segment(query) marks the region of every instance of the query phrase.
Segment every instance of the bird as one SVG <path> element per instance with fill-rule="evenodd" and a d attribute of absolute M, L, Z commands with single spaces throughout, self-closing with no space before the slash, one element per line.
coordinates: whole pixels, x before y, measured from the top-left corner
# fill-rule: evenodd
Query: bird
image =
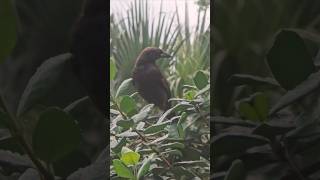
<path fill-rule="evenodd" d="M 136 59 L 132 73 L 132 78 L 134 87 L 136 88 L 141 97 L 149 103 L 153 104 L 162 110 L 166 111 L 171 107 L 170 102 L 168 101 L 171 97 L 171 93 L 170 91 L 169 84 L 165 78 L 156 64 L 156 61 L 161 58 L 171 58 L 172 56 L 162 50 L 162 49 L 154 47 L 147 47 L 143 49 Z"/>

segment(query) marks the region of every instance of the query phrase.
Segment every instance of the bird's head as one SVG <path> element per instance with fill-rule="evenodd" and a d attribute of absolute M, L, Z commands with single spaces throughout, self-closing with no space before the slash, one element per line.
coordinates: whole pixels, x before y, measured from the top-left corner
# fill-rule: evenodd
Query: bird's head
<path fill-rule="evenodd" d="M 143 50 L 142 51 L 139 55 L 136 61 L 136 63 L 137 65 L 149 63 L 155 63 L 156 60 L 162 58 L 168 58 L 173 57 L 162 50 L 162 49 L 154 47 L 148 47 Z"/>

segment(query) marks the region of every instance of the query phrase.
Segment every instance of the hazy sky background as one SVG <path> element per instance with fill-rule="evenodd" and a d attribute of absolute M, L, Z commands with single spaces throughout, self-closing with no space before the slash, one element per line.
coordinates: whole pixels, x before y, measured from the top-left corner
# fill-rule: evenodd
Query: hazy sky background
<path fill-rule="evenodd" d="M 196 0 L 162 0 L 163 6 L 163 11 L 171 15 L 175 12 L 176 8 L 176 4 L 177 5 L 179 13 L 179 18 L 182 23 L 184 23 L 185 15 L 185 5 L 186 1 L 188 3 L 189 21 L 191 28 L 195 28 L 197 23 L 197 18 L 198 6 L 195 4 Z M 121 13 L 126 12 L 129 6 L 129 4 L 134 2 L 134 0 L 111 0 L 110 3 L 111 13 L 117 14 Z M 161 0 L 148 0 L 149 6 L 151 10 L 150 12 L 150 16 L 157 19 L 159 12 L 160 8 Z M 208 26 L 210 23 L 210 11 L 208 8 L 207 12 L 206 21 L 207 21 L 206 25 Z"/>

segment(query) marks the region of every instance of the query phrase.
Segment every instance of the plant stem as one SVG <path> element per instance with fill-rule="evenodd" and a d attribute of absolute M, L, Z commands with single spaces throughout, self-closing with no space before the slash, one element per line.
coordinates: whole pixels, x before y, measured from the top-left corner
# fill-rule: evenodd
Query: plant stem
<path fill-rule="evenodd" d="M 285 157 L 288 163 L 291 168 L 295 173 L 298 177 L 298 178 L 302 180 L 306 180 L 306 179 L 301 172 L 298 167 L 295 163 L 291 158 L 288 151 L 286 144 L 284 142 L 284 149 Z"/>
<path fill-rule="evenodd" d="M 40 161 L 34 154 L 24 138 L 21 132 L 19 132 L 19 129 L 17 124 L 15 123 L 17 122 L 16 117 L 12 114 L 11 113 L 6 106 L 5 103 L 4 99 L 2 95 L 0 95 L 1 101 L 3 105 L 4 109 L 5 112 L 9 114 L 10 119 L 12 123 L 11 122 L 11 127 L 9 128 L 11 135 L 16 137 L 20 144 L 22 146 L 26 153 L 30 158 L 33 163 L 34 163 L 38 170 L 40 175 L 40 178 L 43 180 L 54 180 L 54 176 L 47 171 L 47 170 Z"/>
<path fill-rule="evenodd" d="M 121 110 L 117 103 L 114 99 L 114 97 L 111 97 L 112 102 L 113 102 L 116 107 L 116 108 L 120 113 L 123 117 L 124 119 L 128 119 L 128 118 Z"/>

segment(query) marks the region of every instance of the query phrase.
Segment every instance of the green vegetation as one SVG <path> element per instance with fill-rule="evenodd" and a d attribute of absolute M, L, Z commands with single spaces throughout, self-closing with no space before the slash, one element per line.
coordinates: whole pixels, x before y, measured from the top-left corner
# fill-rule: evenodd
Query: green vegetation
<path fill-rule="evenodd" d="M 205 16 L 209 11 L 209 4 L 199 0 L 198 23 L 194 31 L 190 29 L 188 22 L 189 11 L 180 12 L 176 8 L 176 13 L 171 16 L 165 13 L 160 14 L 157 19 L 149 18 L 148 2 L 140 0 L 131 4 L 123 17 L 117 17 L 112 13 L 111 34 L 111 54 L 114 55 L 110 58 L 111 66 L 111 81 L 110 100 L 111 112 L 110 117 L 111 121 L 111 157 L 113 164 L 110 170 L 113 179 L 123 178 L 130 179 L 139 179 L 148 177 L 159 178 L 189 179 L 194 178 L 209 179 L 210 159 L 210 151 L 209 104 L 210 96 L 209 91 L 210 87 L 209 70 L 210 58 L 209 54 L 210 46 L 210 28 L 205 26 L 206 22 Z M 172 108 L 162 114 L 153 104 L 148 104 L 136 93 L 130 77 L 134 62 L 139 52 L 144 48 L 149 46 L 159 47 L 174 56 L 173 60 L 169 62 L 162 62 L 158 64 L 168 80 L 173 97 L 171 100 L 173 104 Z M 132 155 L 141 157 L 134 164 L 126 163 L 123 152 L 123 148 L 131 149 Z M 186 13 L 185 24 L 180 24 L 179 13 Z M 172 112 L 176 115 L 170 119 L 166 117 Z"/>
<path fill-rule="evenodd" d="M 216 128 L 211 132 L 213 136 L 213 148 L 212 155 L 214 164 L 213 168 L 213 180 L 244 180 L 248 179 L 265 180 L 269 179 L 278 180 L 293 179 L 297 180 L 310 179 L 319 179 L 320 166 L 319 155 L 319 92 L 319 68 L 318 64 L 320 48 L 319 34 L 320 30 L 319 12 L 320 6 L 319 1 L 274 0 L 264 1 L 246 0 L 248 1 L 234 0 L 227 1 L 217 0 L 215 4 L 216 17 L 214 23 L 214 34 L 215 48 L 213 60 L 213 72 L 214 116 L 212 120 Z"/>

